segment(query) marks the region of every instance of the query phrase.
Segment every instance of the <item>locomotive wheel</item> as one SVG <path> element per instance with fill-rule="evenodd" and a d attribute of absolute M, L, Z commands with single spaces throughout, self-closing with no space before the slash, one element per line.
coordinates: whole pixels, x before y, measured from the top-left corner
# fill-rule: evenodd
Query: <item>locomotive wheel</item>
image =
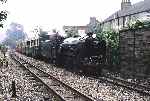
<path fill-rule="evenodd" d="M 63 65 L 67 70 L 75 72 L 73 71 L 76 71 L 76 67 L 78 67 L 73 63 L 75 63 L 74 60 L 75 59 L 71 56 L 62 56 L 60 61 L 59 64 L 61 61 L 61 65 Z M 59 57 L 59 59 L 60 59 L 60 58 Z"/>
<path fill-rule="evenodd" d="M 72 60 L 72 70 L 78 72 L 80 70 L 79 63 L 77 60 L 77 57 L 73 57 Z"/>
<path fill-rule="evenodd" d="M 72 70 L 73 65 L 72 60 L 72 58 L 68 56 L 67 58 L 66 56 L 65 65 L 66 65 L 68 70 Z"/>
<path fill-rule="evenodd" d="M 88 57 L 84 57 L 80 54 L 78 54 L 75 61 L 76 66 L 81 70 L 82 70 L 82 72 L 86 73 L 84 74 L 97 75 L 101 73 L 101 67 L 103 66 L 99 65 L 98 66 L 94 65 L 88 65 L 89 59 Z"/>
<path fill-rule="evenodd" d="M 53 65 L 54 64 L 56 64 L 56 59 L 54 57 L 52 60 Z"/>
<path fill-rule="evenodd" d="M 75 57 L 73 64 L 74 62 L 74 66 L 77 66 L 77 68 L 82 69 L 83 65 L 82 61 L 82 57 L 80 53 L 76 55 L 78 56 Z"/>
<path fill-rule="evenodd" d="M 60 65 L 64 65 L 64 56 L 60 54 L 59 54 L 56 59 L 56 64 Z"/>

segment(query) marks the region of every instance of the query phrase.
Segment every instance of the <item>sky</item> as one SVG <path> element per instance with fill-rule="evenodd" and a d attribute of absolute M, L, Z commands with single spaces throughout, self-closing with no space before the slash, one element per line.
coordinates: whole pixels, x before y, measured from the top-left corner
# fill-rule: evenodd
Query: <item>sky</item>
<path fill-rule="evenodd" d="M 85 25 L 89 23 L 90 16 L 91 17 L 95 17 L 100 21 L 102 21 L 113 13 L 121 8 L 121 1 L 123 0 L 7 0 L 7 2 L 5 8 L 7 8 L 7 9 L 9 13 L 8 17 L 5 23 L 5 26 L 9 25 L 12 22 L 16 22 L 23 25 L 25 29 L 25 30 L 28 34 L 35 26 L 40 26 L 47 30 L 48 29 L 56 29 L 61 30 L 63 25 Z M 143 0 L 131 0 L 132 4 L 138 2 Z M 6 26 L 3 30 L 6 28 L 7 28 Z"/>

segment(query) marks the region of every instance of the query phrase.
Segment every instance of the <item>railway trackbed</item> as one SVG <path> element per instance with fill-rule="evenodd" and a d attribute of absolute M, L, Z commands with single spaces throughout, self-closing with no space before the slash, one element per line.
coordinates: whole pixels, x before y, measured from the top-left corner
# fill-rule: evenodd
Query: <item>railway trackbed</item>
<path fill-rule="evenodd" d="M 49 92 L 50 90 L 50 93 L 54 94 L 56 98 L 56 101 L 94 101 L 96 100 L 91 97 L 85 95 L 71 87 L 64 83 L 59 80 L 51 75 L 45 72 L 41 69 L 40 69 L 34 65 L 29 63 L 28 61 L 23 60 L 23 59 L 16 56 L 12 54 L 11 56 L 12 58 L 13 59 L 21 65 L 21 67 L 22 67 L 27 70 L 32 74 L 35 79 L 36 80 L 40 81 L 42 84 L 46 86 L 46 89 L 47 87 Z"/>
<path fill-rule="evenodd" d="M 114 77 L 106 76 L 102 76 L 104 77 L 99 77 L 97 78 L 103 81 L 108 82 L 112 84 L 126 88 L 130 90 L 132 90 L 144 95 L 150 96 L 150 87 L 143 85 L 131 82 L 118 78 Z"/>

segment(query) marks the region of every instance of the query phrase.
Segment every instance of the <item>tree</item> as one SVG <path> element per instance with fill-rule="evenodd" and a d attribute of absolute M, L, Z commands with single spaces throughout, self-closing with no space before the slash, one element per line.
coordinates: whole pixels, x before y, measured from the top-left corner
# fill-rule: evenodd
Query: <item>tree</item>
<path fill-rule="evenodd" d="M 7 11 L 0 11 L 0 27 L 3 27 L 3 21 L 6 20 L 7 16 Z M 4 2 L 5 4 L 7 0 L 0 0 L 0 1 L 3 5 Z"/>
<path fill-rule="evenodd" d="M 2 2 L 6 3 L 7 0 L 0 0 Z"/>

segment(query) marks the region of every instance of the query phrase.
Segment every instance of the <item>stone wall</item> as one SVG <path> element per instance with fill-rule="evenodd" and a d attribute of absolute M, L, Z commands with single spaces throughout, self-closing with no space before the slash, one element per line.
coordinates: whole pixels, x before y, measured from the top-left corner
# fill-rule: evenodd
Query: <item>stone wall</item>
<path fill-rule="evenodd" d="M 134 73 L 144 74 L 147 73 L 145 74 L 150 74 L 150 28 L 146 28 L 148 29 L 144 29 L 128 30 L 120 31 L 120 62 L 121 70 L 122 72 L 126 71 Z"/>

